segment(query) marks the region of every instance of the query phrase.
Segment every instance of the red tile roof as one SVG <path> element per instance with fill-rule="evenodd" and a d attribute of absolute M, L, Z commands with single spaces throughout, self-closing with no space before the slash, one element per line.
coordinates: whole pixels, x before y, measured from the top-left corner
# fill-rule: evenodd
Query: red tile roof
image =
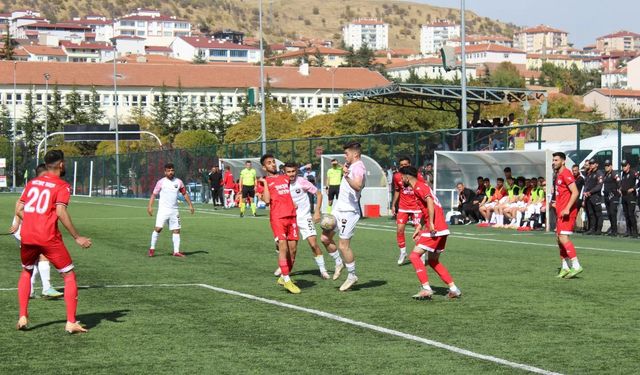
<path fill-rule="evenodd" d="M 69 41 L 60 41 L 60 45 L 68 49 L 91 49 L 106 50 L 110 50 L 114 48 L 111 44 L 104 42 L 84 42 L 76 43 Z"/>
<path fill-rule="evenodd" d="M 465 54 L 471 53 L 480 52 L 495 52 L 516 53 L 525 54 L 524 51 L 504 46 L 495 44 L 479 44 L 477 45 L 473 45 L 465 46 Z M 455 47 L 456 54 L 461 54 L 461 47 Z"/>
<path fill-rule="evenodd" d="M 191 64 L 191 62 L 177 59 L 160 55 L 143 55 L 131 54 L 117 59 L 118 62 L 128 64 Z"/>
<path fill-rule="evenodd" d="M 164 46 L 145 46 L 145 51 L 150 52 L 172 52 L 172 50 L 170 47 Z"/>
<path fill-rule="evenodd" d="M 534 27 L 526 28 L 515 33 L 516 34 L 520 34 L 525 33 L 529 34 L 542 33 L 562 33 L 567 34 L 567 32 L 562 30 L 557 29 L 546 25 L 539 25 Z"/>
<path fill-rule="evenodd" d="M 616 38 L 625 37 L 629 36 L 635 38 L 640 38 L 640 34 L 639 34 L 625 30 L 620 30 L 620 31 L 606 35 L 597 38 L 597 40 L 599 40 L 609 38 Z"/>
<path fill-rule="evenodd" d="M 66 56 L 65 52 L 61 48 L 57 47 L 53 47 L 40 45 L 25 45 L 21 47 L 30 54 L 35 55 L 58 56 Z"/>
<path fill-rule="evenodd" d="M 614 89 L 595 89 L 591 91 L 594 91 L 600 93 L 600 94 L 605 96 L 620 97 L 627 97 L 640 98 L 640 90 L 636 90 Z"/>
<path fill-rule="evenodd" d="M 559 54 L 539 54 L 529 53 L 531 54 L 527 54 L 527 59 L 542 59 L 544 58 L 554 60 L 582 60 L 581 58 L 567 55 Z"/>
<path fill-rule="evenodd" d="M 327 55 L 344 56 L 349 54 L 349 52 L 344 50 L 325 47 L 318 46 L 320 47 L 311 47 L 300 50 L 288 52 L 279 55 L 271 58 L 272 59 L 284 59 L 295 58 L 303 56 L 306 54 L 308 56 L 313 56 L 318 53 L 323 55 Z"/>
<path fill-rule="evenodd" d="M 223 49 L 246 50 L 254 50 L 258 48 L 252 46 L 242 45 L 237 44 L 224 40 L 217 40 L 209 38 L 199 37 L 193 37 L 183 36 L 178 38 L 183 40 L 192 46 L 196 48 L 209 49 Z"/>
<path fill-rule="evenodd" d="M 419 66 L 425 65 L 428 66 L 442 66 L 442 60 L 439 58 L 422 58 L 424 59 L 409 60 L 401 59 L 394 61 L 384 67 L 387 69 L 402 68 L 406 67 Z"/>
<path fill-rule="evenodd" d="M 73 29 L 85 31 L 89 31 L 91 29 L 88 27 L 83 25 L 72 23 L 55 23 L 39 22 L 34 23 L 20 26 L 27 29 L 33 28 L 44 29 Z"/>
<path fill-rule="evenodd" d="M 224 64 L 216 65 L 206 64 L 121 64 L 118 67 L 119 85 L 130 87 L 160 87 L 164 84 L 168 87 L 176 87 L 204 89 L 219 88 L 246 88 L 259 86 L 259 67 L 254 65 L 247 66 Z M 296 67 L 264 67 L 270 86 L 276 89 L 329 89 L 333 87 L 340 90 L 369 88 L 388 85 L 389 81 L 383 77 L 380 73 L 363 68 L 346 68 L 330 69 L 310 67 L 308 76 L 301 75 Z M 41 81 L 42 75 L 46 72 L 51 75 L 51 82 L 61 85 L 90 86 L 92 85 L 110 87 L 113 83 L 113 65 L 101 63 L 80 63 L 71 65 L 67 63 L 41 62 L 18 62 L 16 66 L 17 84 L 26 85 Z M 14 61 L 0 61 L 0 85 L 12 85 Z"/>

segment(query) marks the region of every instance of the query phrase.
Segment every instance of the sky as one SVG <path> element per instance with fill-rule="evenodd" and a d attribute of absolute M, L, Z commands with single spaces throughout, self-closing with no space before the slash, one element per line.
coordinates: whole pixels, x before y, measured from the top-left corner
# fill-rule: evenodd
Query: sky
<path fill-rule="evenodd" d="M 506 22 L 511 22 L 519 26 L 534 26 L 540 24 L 544 24 L 569 32 L 569 42 L 580 48 L 590 44 L 595 44 L 596 38 L 622 29 L 640 33 L 640 24 L 638 20 L 640 16 L 640 0 L 517 0 L 466 0 L 466 9 L 470 10 L 479 15 Z M 460 8 L 460 0 L 412 0 L 417 2 L 440 6 L 455 8 Z"/>

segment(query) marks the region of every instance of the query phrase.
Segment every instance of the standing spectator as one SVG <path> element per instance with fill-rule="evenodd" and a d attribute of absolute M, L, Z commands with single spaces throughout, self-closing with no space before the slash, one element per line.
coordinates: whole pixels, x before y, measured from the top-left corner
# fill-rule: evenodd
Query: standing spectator
<path fill-rule="evenodd" d="M 635 212 L 637 203 L 637 194 L 636 189 L 638 181 L 638 173 L 632 169 L 628 160 L 623 160 L 622 162 L 623 172 L 620 181 L 620 187 L 622 199 L 623 210 L 626 222 L 626 232 L 624 236 L 636 238 L 638 236 Z"/>
<path fill-rule="evenodd" d="M 617 226 L 618 208 L 620 200 L 620 188 L 619 184 L 620 180 L 619 176 L 614 172 L 610 160 L 606 160 L 604 164 L 605 166 L 605 172 L 603 182 L 603 188 L 604 200 L 608 218 L 610 223 L 610 227 L 607 233 L 610 236 L 617 236 L 618 230 Z"/>
<path fill-rule="evenodd" d="M 456 187 L 458 191 L 458 209 L 461 213 L 464 218 L 465 223 L 473 222 L 476 223 L 480 220 L 480 215 L 478 203 L 474 201 L 475 195 L 474 191 L 470 189 L 465 187 L 463 183 L 459 182 Z"/>
<path fill-rule="evenodd" d="M 578 190 L 579 194 L 576 204 L 579 211 L 584 209 L 584 203 L 583 199 L 585 179 L 580 170 L 579 166 L 575 163 L 572 167 L 572 173 L 574 177 L 575 183 Z M 584 230 L 585 220 L 582 224 Z"/>
<path fill-rule="evenodd" d="M 598 164 L 597 160 L 592 158 L 589 162 L 590 167 L 589 172 L 585 180 L 585 191 L 584 195 L 586 204 L 589 228 L 585 235 L 600 235 L 602 227 L 602 211 L 601 207 L 602 199 L 601 193 L 603 182 L 603 175 L 602 171 L 598 170 Z"/>
<path fill-rule="evenodd" d="M 233 175 L 231 171 L 231 167 L 228 165 L 226 165 L 223 177 L 224 204 L 224 208 L 230 208 L 234 206 L 235 199 L 234 194 L 235 196 L 235 190 L 236 186 Z"/>
<path fill-rule="evenodd" d="M 213 204 L 214 210 L 216 210 L 218 205 L 225 207 L 224 206 L 223 180 L 223 176 L 218 166 L 213 166 L 209 174 L 208 178 L 211 190 L 211 196 Z"/>
<path fill-rule="evenodd" d="M 433 164 L 428 162 L 425 166 L 424 173 L 424 178 L 425 182 L 427 182 L 430 187 L 433 187 L 434 177 Z"/>

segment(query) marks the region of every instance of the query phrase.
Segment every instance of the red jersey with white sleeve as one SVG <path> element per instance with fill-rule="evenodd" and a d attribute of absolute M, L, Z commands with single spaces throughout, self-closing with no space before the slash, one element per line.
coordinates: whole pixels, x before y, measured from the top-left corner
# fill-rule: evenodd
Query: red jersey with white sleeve
<path fill-rule="evenodd" d="M 414 195 L 413 189 L 409 186 L 405 187 L 402 181 L 402 173 L 396 172 L 393 176 L 393 182 L 394 190 L 399 193 L 399 212 L 405 212 L 416 213 L 420 212 L 420 208 L 416 199 Z M 417 178 L 419 182 L 425 182 L 423 177 L 419 174 Z"/>
<path fill-rule="evenodd" d="M 421 235 L 424 237 L 434 237 L 445 236 L 450 234 L 442 206 L 430 187 L 425 182 L 419 181 L 414 185 L 413 190 L 424 219 L 425 224 Z M 433 200 L 434 206 L 434 216 L 433 220 L 436 232 L 435 235 L 431 235 L 429 228 L 429 215 L 427 205 L 427 200 L 430 196 Z"/>
<path fill-rule="evenodd" d="M 57 176 L 48 173 L 44 175 L 33 179 L 28 182 L 20 198 L 20 202 L 24 203 L 24 212 L 22 226 L 20 231 L 22 244 L 43 246 L 50 245 L 57 242 L 62 242 L 62 235 L 58 228 L 57 205 L 68 205 L 70 198 L 70 186 L 68 183 Z"/>
<path fill-rule="evenodd" d="M 290 193 L 290 184 L 288 176 L 284 175 L 274 175 L 265 177 L 270 195 L 270 219 L 276 219 L 290 217 L 296 217 L 296 211 L 294 203 Z"/>
<path fill-rule="evenodd" d="M 569 202 L 571 196 L 571 192 L 569 186 L 573 183 L 575 183 L 575 179 L 572 173 L 568 168 L 564 168 L 562 172 L 558 173 L 555 184 L 556 184 L 556 210 L 558 213 L 565 209 Z M 575 205 L 570 209 L 578 209 Z"/>
<path fill-rule="evenodd" d="M 224 189 L 231 190 L 235 189 L 235 183 L 233 177 L 233 175 L 231 171 L 226 171 L 224 172 L 223 181 L 223 185 Z"/>

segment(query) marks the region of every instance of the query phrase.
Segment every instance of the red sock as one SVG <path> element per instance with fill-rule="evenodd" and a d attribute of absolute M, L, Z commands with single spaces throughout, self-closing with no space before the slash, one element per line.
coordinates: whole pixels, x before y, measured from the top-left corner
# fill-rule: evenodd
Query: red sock
<path fill-rule="evenodd" d="M 568 255 L 565 246 L 560 242 L 558 242 L 559 249 L 560 253 L 560 257 L 563 258 L 561 259 L 568 258 Z"/>
<path fill-rule="evenodd" d="M 453 282 L 453 280 L 447 269 L 443 264 L 438 261 L 440 260 L 429 260 L 428 262 L 431 267 L 437 273 L 444 283 L 449 284 Z"/>
<path fill-rule="evenodd" d="M 570 241 L 568 241 L 564 246 L 565 249 L 567 254 L 570 259 L 573 259 L 577 257 L 577 254 L 574 246 L 572 242 Z"/>
<path fill-rule="evenodd" d="M 24 316 L 28 316 L 28 310 L 29 298 L 31 291 L 31 273 L 23 269 L 20 275 L 18 285 L 19 314 L 20 317 Z"/>
<path fill-rule="evenodd" d="M 406 247 L 406 243 L 405 232 L 403 231 L 398 231 L 397 234 L 397 243 L 399 248 L 401 248 L 401 249 Z"/>
<path fill-rule="evenodd" d="M 77 322 L 76 321 L 77 299 L 78 293 L 75 273 L 72 271 L 64 276 L 64 281 L 65 285 L 64 290 L 64 298 L 66 306 L 67 316 L 67 321 L 73 323 Z"/>
<path fill-rule="evenodd" d="M 428 282 L 428 277 L 426 268 L 423 262 L 422 263 L 421 255 L 416 252 L 411 252 L 409 258 L 414 267 L 417 276 L 421 284 L 424 284 Z"/>
<path fill-rule="evenodd" d="M 287 259 L 287 263 L 289 268 L 289 272 L 291 272 L 293 268 L 295 261 L 295 259 L 288 256 Z"/>
<path fill-rule="evenodd" d="M 287 259 L 279 259 L 278 262 L 281 272 L 282 276 L 288 276 L 290 271 L 290 270 Z"/>

